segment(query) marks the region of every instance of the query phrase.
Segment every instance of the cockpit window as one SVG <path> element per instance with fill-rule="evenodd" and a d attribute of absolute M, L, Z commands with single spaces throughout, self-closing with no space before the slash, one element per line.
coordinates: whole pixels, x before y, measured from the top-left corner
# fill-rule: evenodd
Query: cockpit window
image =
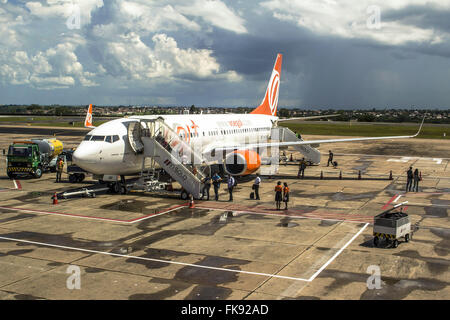
<path fill-rule="evenodd" d="M 103 141 L 105 140 L 105 136 L 92 136 L 91 142 L 92 141 Z"/>
<path fill-rule="evenodd" d="M 120 140 L 120 137 L 118 135 L 114 135 L 113 138 L 113 143 Z"/>
<path fill-rule="evenodd" d="M 106 136 L 105 142 L 112 143 L 112 136 Z"/>
<path fill-rule="evenodd" d="M 86 135 L 84 139 L 84 141 L 89 141 L 90 140 L 92 136 L 90 135 Z"/>

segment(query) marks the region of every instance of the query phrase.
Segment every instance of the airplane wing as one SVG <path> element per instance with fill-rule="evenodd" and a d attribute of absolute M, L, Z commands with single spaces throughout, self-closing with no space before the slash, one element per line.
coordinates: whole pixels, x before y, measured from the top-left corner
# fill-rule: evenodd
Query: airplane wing
<path fill-rule="evenodd" d="M 326 118 L 339 116 L 339 114 L 333 114 L 331 115 L 311 116 L 304 117 L 286 118 L 279 118 L 278 121 L 279 122 L 299 121 L 301 121 L 315 119 Z"/>
<path fill-rule="evenodd" d="M 92 110 L 92 104 L 90 104 L 87 112 L 85 120 L 84 125 L 86 128 L 95 128 L 92 123 L 93 123 Z"/>
<path fill-rule="evenodd" d="M 397 139 L 413 138 L 418 136 L 422 129 L 425 117 L 424 117 L 417 133 L 413 135 L 407 136 L 395 136 L 373 137 L 357 138 L 335 139 L 328 139 L 316 140 L 302 141 L 280 142 L 261 143 L 253 144 L 248 144 L 239 146 L 222 148 L 215 148 L 214 150 L 215 152 L 226 151 L 230 151 L 244 149 L 268 148 L 275 147 L 284 147 L 298 145 L 307 145 L 327 143 L 351 142 L 356 141 L 369 141 L 374 140 Z"/>

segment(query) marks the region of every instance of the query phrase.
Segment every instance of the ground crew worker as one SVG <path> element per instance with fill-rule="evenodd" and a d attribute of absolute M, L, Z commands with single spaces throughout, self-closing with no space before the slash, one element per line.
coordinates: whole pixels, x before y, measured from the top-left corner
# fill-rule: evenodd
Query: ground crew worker
<path fill-rule="evenodd" d="M 203 195 L 205 195 L 206 193 L 207 199 L 205 200 L 209 200 L 210 194 L 211 182 L 211 178 L 209 174 L 205 177 L 205 178 L 203 182 L 204 184 Z"/>
<path fill-rule="evenodd" d="M 219 197 L 219 193 L 220 183 L 222 179 L 221 178 L 218 174 L 217 172 L 213 175 L 212 179 L 214 188 L 215 196 L 215 201 L 218 201 Z"/>
<path fill-rule="evenodd" d="M 57 162 L 57 167 L 56 182 L 61 182 L 61 178 L 63 171 L 64 166 L 64 162 L 62 158 L 60 157 Z"/>
<path fill-rule="evenodd" d="M 419 170 L 416 168 L 413 175 L 413 179 L 414 183 L 413 186 L 413 190 L 416 192 L 418 192 L 418 187 L 420 179 Z"/>
<path fill-rule="evenodd" d="M 285 202 L 285 206 L 284 210 L 287 210 L 288 208 L 289 197 L 289 193 L 290 191 L 288 186 L 286 182 L 284 183 L 283 192 L 283 201 Z"/>
<path fill-rule="evenodd" d="M 411 191 L 413 178 L 414 177 L 412 168 L 411 166 L 407 172 L 407 177 L 406 192 Z"/>
<path fill-rule="evenodd" d="M 306 167 L 306 163 L 305 158 L 302 158 L 299 163 L 298 179 L 301 175 L 302 178 L 304 178 L 304 171 Z"/>
<path fill-rule="evenodd" d="M 283 200 L 282 196 L 283 188 L 281 184 L 281 181 L 278 181 L 276 186 L 275 187 L 275 199 L 277 210 L 280 210 L 281 206 L 281 201 Z"/>
<path fill-rule="evenodd" d="M 333 156 L 334 156 L 331 150 L 329 150 L 329 156 L 327 164 L 327 168 L 328 167 L 330 163 L 334 166 L 333 163 Z"/>
<path fill-rule="evenodd" d="M 255 198 L 256 200 L 260 200 L 259 193 L 259 189 L 261 181 L 261 179 L 258 174 L 253 185 L 253 189 L 255 192 Z"/>
<path fill-rule="evenodd" d="M 229 174 L 227 183 L 228 185 L 229 199 L 229 201 L 233 201 L 233 190 L 235 183 L 235 178 Z"/>

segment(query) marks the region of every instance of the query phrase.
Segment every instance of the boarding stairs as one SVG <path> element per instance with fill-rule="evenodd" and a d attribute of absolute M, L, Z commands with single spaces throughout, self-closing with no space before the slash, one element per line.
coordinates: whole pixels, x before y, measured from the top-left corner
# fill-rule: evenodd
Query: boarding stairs
<path fill-rule="evenodd" d="M 280 142 L 288 142 L 305 141 L 301 138 L 298 138 L 296 134 L 288 128 L 282 127 L 272 128 L 271 137 L 272 141 L 276 140 Z M 321 159 L 321 153 L 314 147 L 318 147 L 320 145 L 293 145 L 294 149 L 303 154 L 305 158 L 305 160 L 310 162 L 313 164 L 319 164 Z"/>
<path fill-rule="evenodd" d="M 128 135 L 131 146 L 136 153 L 142 153 L 144 157 L 143 166 L 146 158 L 150 158 L 154 161 L 182 186 L 187 193 L 192 195 L 195 199 L 202 199 L 204 186 L 203 182 L 206 175 L 210 174 L 210 169 L 204 160 L 200 152 L 197 152 L 166 124 L 161 117 L 156 119 L 140 119 L 140 121 L 130 123 L 128 130 Z"/>

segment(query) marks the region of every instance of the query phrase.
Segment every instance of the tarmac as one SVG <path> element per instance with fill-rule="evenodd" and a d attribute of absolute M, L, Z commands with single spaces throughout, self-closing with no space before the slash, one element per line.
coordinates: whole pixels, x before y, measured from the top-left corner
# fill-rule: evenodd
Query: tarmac
<path fill-rule="evenodd" d="M 233 202 L 228 202 L 228 194 L 223 183 L 218 201 L 196 201 L 194 210 L 177 197 L 166 197 L 133 191 L 127 195 L 99 194 L 94 198 L 76 197 L 52 203 L 52 194 L 97 184 L 89 178 L 82 183 L 71 184 L 64 173 L 64 183 L 55 183 L 55 173 L 45 173 L 41 179 L 19 178 L 10 181 L 6 175 L 4 156 L 0 158 L 0 299 L 190 299 L 194 300 L 257 299 L 449 299 L 450 197 L 450 140 L 409 139 L 372 142 L 330 144 L 319 146 L 323 156 L 321 165 L 307 167 L 304 180 L 297 178 L 298 165 L 292 162 L 280 163 L 278 175 L 262 178 L 261 201 L 249 199 L 254 176 L 239 179 Z M 413 232 L 412 240 L 407 243 L 402 240 L 396 249 L 387 246 L 373 247 L 373 216 L 406 200 L 405 209 L 410 216 Z M 289 210 L 275 210 L 273 189 L 277 181 L 287 182 L 291 190 Z M 419 192 L 405 192 L 405 173 L 410 165 L 422 172 Z M 6 133 L 0 130 L 0 149 L 6 149 L 11 140 L 31 138 L 39 133 L 17 131 Z M 58 136 L 68 148 L 76 146 L 82 138 L 78 131 L 65 130 Z M 326 167 L 327 151 L 333 150 L 339 168 Z M 374 281 L 370 269 L 379 268 L 381 279 L 378 289 L 370 285 Z M 286 155 L 297 160 L 302 156 L 288 149 Z M 79 282 L 73 281 L 74 270 L 80 270 Z M 320 138 L 316 136 L 304 136 L 306 140 Z M 388 180 L 392 169 L 393 180 Z"/>

